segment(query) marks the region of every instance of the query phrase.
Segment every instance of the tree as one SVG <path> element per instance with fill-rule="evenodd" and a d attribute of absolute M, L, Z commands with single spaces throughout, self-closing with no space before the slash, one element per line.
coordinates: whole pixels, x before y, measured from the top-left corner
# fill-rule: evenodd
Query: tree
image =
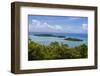
<path fill-rule="evenodd" d="M 71 59 L 82 58 L 86 58 L 88 54 L 87 53 L 87 49 L 88 51 L 87 46 L 88 45 L 83 44 L 73 48 L 69 47 L 67 47 L 69 46 L 62 43 L 61 44 L 58 42 L 52 42 L 48 45 L 47 46 L 39 44 L 34 42 L 30 39 L 29 38 L 28 52 L 28 60 L 42 60 L 57 59 Z"/>

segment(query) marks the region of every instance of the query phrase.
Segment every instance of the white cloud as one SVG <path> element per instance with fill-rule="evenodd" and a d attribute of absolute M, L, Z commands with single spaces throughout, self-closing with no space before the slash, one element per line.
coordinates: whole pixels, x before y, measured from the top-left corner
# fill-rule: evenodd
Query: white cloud
<path fill-rule="evenodd" d="M 62 25 L 50 24 L 44 21 L 37 20 L 33 19 L 31 24 L 29 24 L 29 32 L 56 32 L 60 33 L 58 32 L 62 33 L 60 32 L 65 33 L 86 33 L 88 28 L 88 25 L 84 23 L 85 24 L 81 24 L 83 25 L 79 27 L 80 26 L 76 27 L 78 26 L 66 25 Z"/>
<path fill-rule="evenodd" d="M 59 25 L 51 25 L 46 22 L 41 21 L 33 19 L 31 24 L 29 24 L 29 31 L 32 32 L 40 32 L 38 31 L 43 32 L 55 32 L 63 30 L 63 28 Z"/>
<path fill-rule="evenodd" d="M 69 20 L 74 20 L 81 19 L 77 17 L 73 17 L 68 19 Z"/>
<path fill-rule="evenodd" d="M 87 29 L 88 31 L 88 25 L 86 24 L 82 24 L 82 29 L 86 31 Z"/>
<path fill-rule="evenodd" d="M 63 30 L 63 28 L 61 26 L 57 25 L 55 25 L 55 29 L 58 30 Z"/>

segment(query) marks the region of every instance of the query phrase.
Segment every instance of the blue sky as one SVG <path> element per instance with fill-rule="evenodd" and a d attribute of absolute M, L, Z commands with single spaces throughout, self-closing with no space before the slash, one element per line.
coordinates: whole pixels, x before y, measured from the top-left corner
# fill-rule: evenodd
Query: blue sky
<path fill-rule="evenodd" d="M 29 14 L 28 19 L 29 32 L 50 32 L 54 33 L 52 32 L 61 33 L 82 33 L 87 34 L 88 28 L 88 18 L 87 17 L 83 17 L 69 16 L 51 16 L 37 15 L 30 15 Z"/>

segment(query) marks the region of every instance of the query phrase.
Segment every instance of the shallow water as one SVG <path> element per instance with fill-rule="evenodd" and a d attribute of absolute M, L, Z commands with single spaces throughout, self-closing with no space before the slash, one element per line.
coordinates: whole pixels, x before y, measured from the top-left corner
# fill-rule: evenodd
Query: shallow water
<path fill-rule="evenodd" d="M 82 41 L 72 41 L 64 40 L 64 38 L 52 37 L 47 37 L 39 36 L 35 36 L 31 34 L 29 36 L 30 39 L 33 39 L 31 40 L 37 43 L 45 45 L 49 45 L 51 42 L 55 42 L 56 41 L 60 43 L 67 44 L 68 44 L 69 47 L 75 47 L 79 45 L 84 43 L 85 44 L 87 45 L 87 35 L 81 34 L 65 34 L 66 38 L 70 37 L 73 38 L 78 38 L 84 40 Z"/>

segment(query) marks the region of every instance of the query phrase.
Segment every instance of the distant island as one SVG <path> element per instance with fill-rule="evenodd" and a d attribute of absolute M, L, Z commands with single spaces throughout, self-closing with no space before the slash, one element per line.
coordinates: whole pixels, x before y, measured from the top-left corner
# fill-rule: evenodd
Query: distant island
<path fill-rule="evenodd" d="M 75 41 L 84 41 L 82 39 L 74 38 L 66 38 L 63 40 Z"/>
<path fill-rule="evenodd" d="M 54 37 L 65 38 L 65 36 L 59 36 L 51 34 L 34 34 L 34 36 L 39 36 L 50 37 Z"/>
<path fill-rule="evenodd" d="M 64 37 L 66 36 L 63 36 L 59 35 L 47 34 L 34 34 L 34 36 L 38 36 L 47 37 L 56 37 L 61 38 L 65 38 L 64 40 L 75 41 L 84 41 L 82 39 L 74 38 L 69 38 L 71 37 L 67 38 Z"/>

